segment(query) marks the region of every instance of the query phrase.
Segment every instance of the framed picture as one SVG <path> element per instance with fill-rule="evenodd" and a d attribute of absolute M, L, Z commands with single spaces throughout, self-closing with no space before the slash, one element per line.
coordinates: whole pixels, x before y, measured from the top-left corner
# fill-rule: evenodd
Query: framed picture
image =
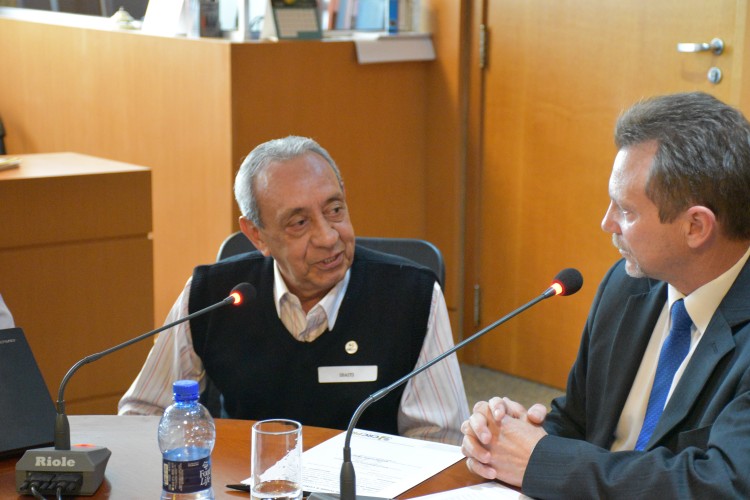
<path fill-rule="evenodd" d="M 321 39 L 322 35 L 319 12 L 316 0 L 271 0 L 271 6 L 277 39 Z"/>

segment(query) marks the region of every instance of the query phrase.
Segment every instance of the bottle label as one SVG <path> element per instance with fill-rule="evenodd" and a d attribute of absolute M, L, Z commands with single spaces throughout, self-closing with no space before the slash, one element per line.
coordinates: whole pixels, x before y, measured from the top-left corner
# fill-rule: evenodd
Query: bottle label
<path fill-rule="evenodd" d="M 211 487 L 211 466 L 210 456 L 201 459 L 188 461 L 174 461 L 163 458 L 163 490 L 172 493 L 194 493 L 207 489 Z"/>

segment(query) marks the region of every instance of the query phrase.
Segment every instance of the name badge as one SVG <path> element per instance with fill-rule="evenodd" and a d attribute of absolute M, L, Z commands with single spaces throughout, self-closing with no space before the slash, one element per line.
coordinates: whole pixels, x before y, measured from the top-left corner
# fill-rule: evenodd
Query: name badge
<path fill-rule="evenodd" d="M 358 366 L 324 366 L 318 367 L 318 371 L 319 383 L 344 383 L 367 382 L 372 382 L 377 380 L 378 365 L 360 365 Z"/>

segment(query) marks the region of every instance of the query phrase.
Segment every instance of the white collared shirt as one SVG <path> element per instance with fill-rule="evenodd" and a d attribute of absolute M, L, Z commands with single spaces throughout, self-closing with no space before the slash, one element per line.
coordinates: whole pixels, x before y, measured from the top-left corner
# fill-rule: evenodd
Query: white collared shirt
<path fill-rule="evenodd" d="M 452 355 L 407 382 L 401 399 L 397 418 L 399 435 L 457 444 L 462 440 L 460 424 L 469 417 L 469 408 L 456 355 Z M 172 401 L 172 384 L 174 380 L 187 379 L 198 380 L 203 390 L 205 372 L 200 358 L 193 349 L 189 321 L 160 333 L 141 371 L 118 404 L 118 415 L 160 415 Z M 416 365 L 420 366 L 454 346 L 448 313 L 441 287 L 435 282 L 426 334 Z M 321 302 L 321 308 L 326 311 L 328 325 L 333 328 L 348 285 L 349 271 L 339 289 L 333 288 Z M 187 315 L 189 294 L 192 279 L 189 279 L 166 319 L 167 324 Z M 274 293 L 277 312 L 281 311 L 281 299 L 289 293 L 280 275 L 275 271 Z"/>
<path fill-rule="evenodd" d="M 288 331 L 299 341 L 312 342 L 327 329 L 333 329 L 337 318 L 339 309 L 349 284 L 351 270 L 347 270 L 344 279 L 340 281 L 307 313 L 304 312 L 299 299 L 289 291 L 275 260 L 274 263 L 274 295 L 277 314 Z"/>
<path fill-rule="evenodd" d="M 12 316 L 4 301 L 3 300 L 0 294 L 0 329 L 14 328 L 14 321 Z"/>
<path fill-rule="evenodd" d="M 686 368 L 697 346 L 721 302 L 741 271 L 750 256 L 750 247 L 744 255 L 728 270 L 710 282 L 705 284 L 685 297 L 672 286 L 668 284 L 668 297 L 655 326 L 619 420 L 615 432 L 615 438 L 610 451 L 633 450 L 642 426 L 662 346 L 668 335 L 670 325 L 669 312 L 673 303 L 682 298 L 693 324 L 691 331 L 691 340 L 689 352 L 676 372 L 665 403 L 666 405 Z"/>

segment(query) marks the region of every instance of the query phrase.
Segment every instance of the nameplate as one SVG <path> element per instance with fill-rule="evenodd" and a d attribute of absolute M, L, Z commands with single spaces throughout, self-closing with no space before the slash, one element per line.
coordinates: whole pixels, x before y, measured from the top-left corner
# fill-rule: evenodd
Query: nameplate
<path fill-rule="evenodd" d="M 377 365 L 361 365 L 359 366 L 324 366 L 318 367 L 319 383 L 344 383 L 367 382 L 372 382 L 377 380 L 377 375 L 378 369 Z"/>

